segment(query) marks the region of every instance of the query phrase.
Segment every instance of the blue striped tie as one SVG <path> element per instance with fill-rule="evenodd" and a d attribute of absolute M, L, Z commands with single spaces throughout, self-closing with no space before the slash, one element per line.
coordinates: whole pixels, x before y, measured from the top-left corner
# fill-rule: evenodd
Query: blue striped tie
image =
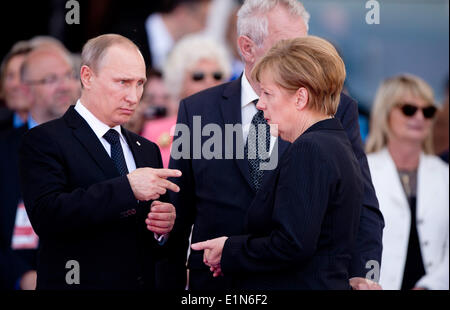
<path fill-rule="evenodd" d="M 108 143 L 110 143 L 111 147 L 111 158 L 113 161 L 120 175 L 127 175 L 128 171 L 125 159 L 120 141 L 120 137 L 118 132 L 113 129 L 111 129 L 103 136 Z"/>
<path fill-rule="evenodd" d="M 260 150 L 259 143 L 263 141 L 262 149 L 268 153 L 270 150 L 270 127 L 264 117 L 264 111 L 259 110 L 254 116 L 252 120 L 246 145 L 245 146 L 245 154 L 249 164 L 249 170 L 252 184 L 255 191 L 258 191 L 261 186 L 264 171 L 260 169 L 260 163 L 269 161 L 268 157 L 267 159 L 263 159 L 259 151 Z M 252 157 L 256 154 L 256 158 L 250 158 L 248 154 L 253 154 Z M 264 139 L 259 140 L 261 134 L 265 135 Z M 256 106 L 258 100 L 252 101 Z M 260 126 L 265 130 L 262 132 L 260 132 Z"/>

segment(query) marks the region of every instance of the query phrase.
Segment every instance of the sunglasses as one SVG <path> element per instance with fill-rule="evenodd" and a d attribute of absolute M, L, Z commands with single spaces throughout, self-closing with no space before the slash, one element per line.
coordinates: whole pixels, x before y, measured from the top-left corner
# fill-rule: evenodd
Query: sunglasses
<path fill-rule="evenodd" d="M 406 103 L 402 104 L 400 104 L 400 108 L 405 116 L 410 117 L 414 116 L 419 109 L 422 110 L 423 115 L 425 119 L 430 119 L 434 117 L 438 109 L 434 106 L 430 106 L 422 108 L 420 108 L 412 104 Z"/>
<path fill-rule="evenodd" d="M 205 79 L 206 78 L 206 74 L 203 72 L 194 72 L 192 75 L 192 80 L 195 81 L 201 81 Z M 223 77 L 223 73 L 221 72 L 215 72 L 211 73 L 211 77 L 212 76 L 214 80 L 219 81 L 221 81 Z"/>

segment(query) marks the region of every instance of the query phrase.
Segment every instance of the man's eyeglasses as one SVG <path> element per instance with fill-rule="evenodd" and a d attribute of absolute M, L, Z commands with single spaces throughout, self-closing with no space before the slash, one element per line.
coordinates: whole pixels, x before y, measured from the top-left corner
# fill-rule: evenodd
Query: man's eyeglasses
<path fill-rule="evenodd" d="M 75 73 L 74 72 L 70 72 L 64 75 L 57 75 L 55 74 L 49 75 L 39 80 L 30 80 L 26 81 L 26 84 L 35 85 L 54 85 L 61 81 L 75 80 L 77 77 Z"/>
<path fill-rule="evenodd" d="M 433 118 L 437 112 L 437 108 L 436 107 L 431 105 L 426 107 L 420 108 L 412 104 L 408 103 L 401 103 L 403 104 L 399 104 L 400 108 L 401 109 L 403 114 L 408 117 L 413 117 L 419 109 L 422 111 L 424 118 L 429 119 Z"/>
<path fill-rule="evenodd" d="M 206 78 L 206 74 L 203 72 L 194 72 L 192 75 L 192 80 L 195 81 L 202 81 Z M 211 73 L 211 77 L 212 76 L 214 80 L 219 81 L 221 81 L 223 77 L 223 73 L 221 72 L 215 72 Z"/>

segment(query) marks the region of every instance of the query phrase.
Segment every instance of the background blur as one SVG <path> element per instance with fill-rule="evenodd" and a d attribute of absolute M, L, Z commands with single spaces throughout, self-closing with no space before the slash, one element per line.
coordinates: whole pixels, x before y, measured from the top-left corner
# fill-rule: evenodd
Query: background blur
<path fill-rule="evenodd" d="M 0 60 L 4 59 L 0 72 L 0 289 L 34 289 L 36 285 L 36 258 L 39 240 L 32 228 L 23 204 L 18 173 L 19 144 L 24 133 L 35 126 L 59 117 L 79 98 L 81 91 L 79 77 L 74 72 L 80 72 L 80 52 L 86 41 L 101 34 L 117 33 L 127 36 L 139 46 L 149 68 L 142 98 L 132 118 L 123 126 L 158 144 L 166 168 L 169 163 L 173 132 L 180 100 L 199 91 L 240 77 L 243 67 L 236 45 L 236 14 L 244 0 L 44 0 L 28 1 L 14 0 L 4 2 L 0 10 L 0 27 L 1 31 Z M 358 101 L 361 136 L 366 143 L 369 130 L 370 111 L 380 82 L 406 72 L 422 78 L 434 89 L 436 106 L 425 110 L 437 112 L 431 123 L 430 113 L 415 114 L 420 101 L 431 103 L 431 95 L 405 93 L 396 97 L 389 94 L 377 101 L 377 107 L 393 104 L 389 112 L 391 133 L 389 143 L 389 151 L 380 162 L 380 167 L 393 167 L 392 175 L 399 174 L 399 181 L 382 169 L 372 168 L 379 155 L 369 154 L 368 158 L 374 183 L 386 223 L 383 244 L 388 263 L 387 279 L 406 279 L 402 288 L 448 289 L 448 165 L 432 155 L 425 161 L 420 160 L 423 173 L 419 177 L 433 182 L 418 182 L 417 167 L 408 162 L 420 156 L 424 143 L 433 141 L 435 154 L 448 163 L 449 135 L 448 73 L 449 69 L 449 0 L 303 0 L 303 4 L 310 14 L 309 33 L 329 40 L 337 47 L 347 67 L 346 92 Z M 377 135 L 382 139 L 380 120 L 386 115 L 377 112 L 373 116 L 368 149 Z M 370 25 L 367 21 L 377 7 L 373 4 L 379 5 L 379 23 Z M 417 220 L 409 214 L 414 214 L 416 209 L 429 208 L 433 210 Z M 70 24 L 66 21 L 78 15 L 74 10 L 79 7 L 80 23 Z M 395 229 L 402 229 L 411 225 L 410 236 Z M 43 53 L 30 53 L 45 45 L 48 50 Z M 401 288 L 394 280 L 386 288 Z M 53 37 L 61 41 L 73 55 L 67 55 L 65 48 Z M 20 73 L 25 60 L 27 74 Z M 408 266 L 404 271 L 397 267 L 404 263 Z M 9 57 L 4 57 L 17 41 Z M 389 162 L 396 155 L 395 167 Z M 390 208 L 395 201 L 400 208 Z M 434 197 L 421 200 L 416 197 Z"/>
<path fill-rule="evenodd" d="M 366 0 L 303 0 L 304 5 L 311 15 L 310 26 L 310 34 L 321 36 L 333 42 L 342 54 L 348 70 L 347 90 L 360 104 L 360 113 L 363 117 L 368 115 L 373 98 L 380 81 L 387 77 L 404 72 L 415 74 L 425 79 L 434 89 L 438 104 L 442 102 L 448 77 L 449 59 L 449 0 L 380 0 L 380 24 L 367 25 L 366 20 Z M 128 28 L 132 31 L 153 12 L 168 10 L 171 0 L 149 1 L 127 0 L 79 0 L 81 11 L 81 25 L 67 25 L 65 20 L 67 0 L 41 0 L 39 1 L 8 1 L 3 7 L 0 13 L 0 23 L 2 31 L 2 42 L 0 50 L 1 59 L 13 44 L 19 40 L 29 39 L 37 35 L 50 35 L 59 39 L 73 52 L 80 52 L 83 45 L 88 39 L 100 34 Z M 209 20 L 205 32 L 228 45 L 231 54 L 233 47 L 226 41 L 227 29 L 231 15 L 240 1 L 230 0 L 213 0 L 210 10 Z M 362 127 L 367 125 L 363 120 Z"/>

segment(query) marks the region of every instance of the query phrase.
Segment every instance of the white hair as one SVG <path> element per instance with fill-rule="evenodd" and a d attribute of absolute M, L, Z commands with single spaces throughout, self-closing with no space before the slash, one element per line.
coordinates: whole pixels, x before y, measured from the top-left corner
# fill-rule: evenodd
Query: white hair
<path fill-rule="evenodd" d="M 246 0 L 236 15 L 238 16 L 237 23 L 237 32 L 239 37 L 244 35 L 249 37 L 254 41 L 257 46 L 261 47 L 265 38 L 268 36 L 268 26 L 267 13 L 279 5 L 284 5 L 293 16 L 301 17 L 305 24 L 308 31 L 309 27 L 310 14 L 306 10 L 301 2 L 297 0 Z"/>
<path fill-rule="evenodd" d="M 180 96 L 181 94 L 186 72 L 193 67 L 201 60 L 212 60 L 217 62 L 224 75 L 224 81 L 228 80 L 231 75 L 231 62 L 224 46 L 211 38 L 201 35 L 196 34 L 194 35 L 187 35 L 177 43 L 168 56 L 163 69 L 163 75 L 164 81 L 171 95 L 177 100 L 181 99 Z"/>

